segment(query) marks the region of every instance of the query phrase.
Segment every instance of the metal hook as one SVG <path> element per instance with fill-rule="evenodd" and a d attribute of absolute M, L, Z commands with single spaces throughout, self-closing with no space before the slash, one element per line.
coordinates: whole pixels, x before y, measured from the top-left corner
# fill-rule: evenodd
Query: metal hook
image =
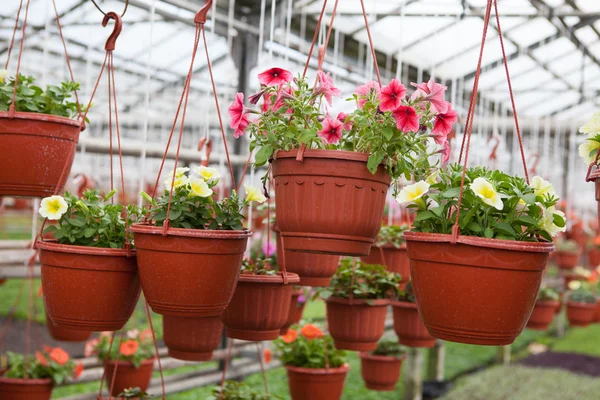
<path fill-rule="evenodd" d="M 117 14 L 113 12 L 108 12 L 104 17 L 102 23 L 103 27 L 106 27 L 110 19 L 114 19 L 115 21 L 113 31 L 109 37 L 106 43 L 105 48 L 106 51 L 112 51 L 115 49 L 116 41 L 122 30 L 122 21 L 121 17 Z"/>
<path fill-rule="evenodd" d="M 195 24 L 199 24 L 201 25 L 205 24 L 207 20 L 207 16 L 208 12 L 212 6 L 213 0 L 207 0 L 204 6 L 200 9 L 196 15 L 194 20 Z"/>
<path fill-rule="evenodd" d="M 95 0 L 91 0 L 94 6 L 104 15 L 108 14 L 104 12 L 96 2 Z M 125 17 L 123 16 L 125 15 L 129 5 L 129 0 L 126 0 L 124 9 L 121 15 L 121 17 Z"/>

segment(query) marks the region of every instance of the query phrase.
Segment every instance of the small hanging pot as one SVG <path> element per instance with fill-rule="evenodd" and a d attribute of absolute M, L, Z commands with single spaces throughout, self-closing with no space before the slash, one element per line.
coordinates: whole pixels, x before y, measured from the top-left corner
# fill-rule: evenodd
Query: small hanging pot
<path fill-rule="evenodd" d="M 600 266 L 600 251 L 598 248 L 594 247 L 594 248 L 590 249 L 587 254 L 588 256 L 588 263 L 590 268 L 595 268 L 599 266 Z"/>
<path fill-rule="evenodd" d="M 0 399 L 13 400 L 50 400 L 54 384 L 51 379 L 23 379 L 9 378 L 0 376 Z"/>
<path fill-rule="evenodd" d="M 600 300 L 598 300 L 598 301 L 596 304 L 596 309 L 594 314 L 593 323 L 600 323 Z"/>
<path fill-rule="evenodd" d="M 429 334 L 418 313 L 417 304 L 404 301 L 393 301 L 392 304 L 394 323 L 394 329 L 400 343 L 408 347 L 429 348 L 434 347 L 436 339 Z"/>
<path fill-rule="evenodd" d="M 556 309 L 560 307 L 560 301 L 544 300 L 538 300 L 535 304 L 534 308 L 530 317 L 527 323 L 527 328 L 535 330 L 547 330 L 552 322 L 555 314 Z"/>
<path fill-rule="evenodd" d="M 104 362 L 105 372 L 106 370 L 105 377 L 108 391 L 112 387 L 114 369 L 118 363 L 113 389 L 111 392 L 111 396 L 116 396 L 125 391 L 125 389 L 138 387 L 145 392 L 149 386 L 152 375 L 155 359 L 156 358 L 142 361 L 139 367 L 136 368 L 130 361 L 122 361 L 108 360 Z"/>
<path fill-rule="evenodd" d="M 401 357 L 393 357 L 362 352 L 360 353 L 361 363 L 361 374 L 367 388 L 371 390 L 380 391 L 393 391 L 395 388 L 400 376 L 402 363 L 406 358 L 406 354 Z"/>
<path fill-rule="evenodd" d="M 558 267 L 563 270 L 571 270 L 575 268 L 579 264 L 579 260 L 581 256 L 581 251 L 574 252 L 566 251 L 554 251 L 554 257 L 555 261 Z"/>
<path fill-rule="evenodd" d="M 251 341 L 273 340 L 279 338 L 280 331 L 288 319 L 293 288 L 299 281 L 298 275 L 291 273 L 286 273 L 287 279 L 283 280 L 283 271 L 275 275 L 265 275 L 241 274 L 233 298 L 223 313 L 222 320 L 226 330 L 226 335 L 230 338 Z"/>
<path fill-rule="evenodd" d="M 346 365 L 336 368 L 325 368 L 315 369 L 290 366 L 286 366 L 287 371 L 290 395 L 292 400 L 303 400 L 318 399 L 337 400 L 341 399 L 342 394 L 347 373 L 350 369 L 350 365 Z"/>
<path fill-rule="evenodd" d="M 280 335 L 285 335 L 288 331 L 291 326 L 300 322 L 305 306 L 305 302 L 299 303 L 299 297 L 304 294 L 303 290 L 293 290 L 288 315 L 288 319 L 280 331 Z"/>
<path fill-rule="evenodd" d="M 578 327 L 586 327 L 590 325 L 594 319 L 597 307 L 597 303 L 578 303 L 569 301 L 567 304 L 567 318 L 571 326 Z"/>
<path fill-rule="evenodd" d="M 168 349 L 168 356 L 178 359 L 189 361 L 208 361 L 212 359 L 213 351 L 218 348 L 222 337 L 223 327 L 220 316 L 214 317 L 198 317 L 192 318 L 163 315 L 163 339 Z"/>
<path fill-rule="evenodd" d="M 371 351 L 376 349 L 378 341 L 381 339 L 385 329 L 385 322 L 389 300 L 385 299 L 363 300 L 365 299 L 349 299 L 333 297 L 329 297 L 326 302 L 328 327 L 336 348 L 343 350 L 360 351 Z"/>
<path fill-rule="evenodd" d="M 367 168 L 368 153 L 311 149 L 307 150 L 278 151 L 273 162 L 273 175 L 275 183 L 277 221 L 286 250 L 339 255 L 364 256 L 368 254 L 381 225 L 387 192 L 391 181 L 383 167 L 379 168 L 376 174 L 371 174 Z"/>
<path fill-rule="evenodd" d="M 83 331 L 63 328 L 54 325 L 47 312 L 46 313 L 46 325 L 50 335 L 54 339 L 59 341 L 70 342 L 82 342 L 87 341 L 90 337 L 92 333 L 91 331 Z"/>
<path fill-rule="evenodd" d="M 401 285 L 403 285 L 410 280 L 410 261 L 407 254 L 406 245 L 403 245 L 398 248 L 391 244 L 386 244 L 381 247 L 376 246 L 372 246 L 369 255 L 361 257 L 361 261 L 367 264 L 372 264 L 385 265 L 390 272 L 393 272 L 401 275 Z"/>

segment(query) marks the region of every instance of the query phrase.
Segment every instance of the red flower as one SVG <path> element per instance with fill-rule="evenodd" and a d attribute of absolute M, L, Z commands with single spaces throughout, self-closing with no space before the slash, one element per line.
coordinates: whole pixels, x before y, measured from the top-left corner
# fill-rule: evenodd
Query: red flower
<path fill-rule="evenodd" d="M 442 149 L 437 152 L 441 154 L 442 154 L 442 164 L 446 164 L 449 161 L 451 153 L 450 143 L 447 140 L 444 144 Z"/>
<path fill-rule="evenodd" d="M 318 86 L 315 92 L 316 95 L 323 95 L 331 107 L 333 98 L 333 96 L 341 96 L 341 91 L 335 87 L 332 79 L 330 74 L 326 74 L 322 71 L 318 71 L 317 74 Z"/>
<path fill-rule="evenodd" d="M 54 348 L 49 352 L 50 359 L 54 361 L 60 365 L 64 365 L 68 362 L 70 358 L 67 352 L 60 348 Z"/>
<path fill-rule="evenodd" d="M 358 107 L 362 109 L 367 100 L 368 96 L 373 93 L 378 96 L 380 92 L 380 86 L 378 82 L 374 81 L 369 81 L 365 85 L 359 86 L 356 90 L 355 94 L 357 95 L 358 99 Z"/>
<path fill-rule="evenodd" d="M 268 349 L 264 349 L 263 354 L 264 358 L 264 362 L 268 364 L 269 363 L 271 362 L 272 358 L 272 354 L 271 350 L 267 348 Z"/>
<path fill-rule="evenodd" d="M 339 120 L 328 117 L 323 121 L 322 130 L 318 132 L 318 136 L 322 138 L 326 143 L 330 144 L 334 144 L 338 143 L 342 136 L 342 128 L 343 124 Z"/>
<path fill-rule="evenodd" d="M 140 333 L 139 338 L 141 341 L 152 340 L 152 331 L 149 329 L 145 329 Z"/>
<path fill-rule="evenodd" d="M 419 122 L 419 118 L 414 108 L 409 106 L 401 106 L 393 112 L 393 117 L 396 121 L 397 129 L 403 132 L 415 132 L 419 130 L 420 126 Z"/>
<path fill-rule="evenodd" d="M 383 112 L 388 111 L 393 111 L 402 105 L 402 100 L 406 94 L 406 90 L 405 86 L 401 84 L 399 80 L 395 79 L 392 79 L 389 84 L 389 85 L 381 89 L 381 91 L 379 95 L 380 103 L 379 109 Z"/>
<path fill-rule="evenodd" d="M 293 78 L 292 73 L 284 69 L 280 68 L 274 67 L 258 75 L 259 81 L 262 85 L 271 86 L 276 86 L 284 84 L 290 82 Z"/>
<path fill-rule="evenodd" d="M 313 324 L 308 324 L 304 325 L 301 329 L 301 334 L 309 340 L 315 339 L 316 338 L 320 338 L 323 336 L 323 332 L 316 326 Z"/>
<path fill-rule="evenodd" d="M 265 94 L 268 89 L 269 88 L 265 87 L 262 90 L 257 93 L 249 97 L 249 102 L 254 105 L 257 104 L 261 97 Z"/>
<path fill-rule="evenodd" d="M 235 128 L 234 135 L 234 136 L 236 139 L 244 135 L 245 131 L 248 127 L 250 122 L 246 115 L 245 118 L 244 117 L 236 130 Z"/>
<path fill-rule="evenodd" d="M 342 122 L 344 130 L 349 131 L 351 130 L 353 125 L 352 120 L 348 120 L 346 123 L 346 121 L 348 118 L 347 114 L 343 112 L 340 112 L 337 117 L 337 120 L 341 122 Z"/>
<path fill-rule="evenodd" d="M 89 357 L 93 354 L 95 353 L 95 348 L 98 344 L 99 343 L 99 339 L 97 338 L 93 338 L 95 339 L 88 340 L 85 345 L 84 349 L 84 353 L 85 357 Z"/>
<path fill-rule="evenodd" d="M 246 110 L 244 106 L 244 93 L 237 93 L 234 101 L 231 105 L 228 110 L 231 120 L 230 125 L 233 130 L 238 129 L 238 127 L 243 121 L 246 114 Z"/>
<path fill-rule="evenodd" d="M 73 372 L 73 379 L 78 379 L 81 375 L 84 369 L 82 362 L 81 361 L 76 364 L 76 365 Z"/>
<path fill-rule="evenodd" d="M 295 341 L 297 337 L 297 333 L 295 330 L 291 329 L 289 329 L 286 334 L 281 336 L 282 341 L 285 343 L 289 344 Z"/>
<path fill-rule="evenodd" d="M 447 110 L 445 113 L 441 113 L 437 114 L 435 119 L 432 133 L 436 136 L 443 136 L 445 139 L 451 131 L 453 126 L 457 120 L 457 113 L 451 108 L 451 104 L 447 102 Z"/>
<path fill-rule="evenodd" d="M 41 352 L 37 351 L 35 353 L 35 357 L 39 364 L 43 366 L 48 366 L 48 361 L 44 355 Z"/>
<path fill-rule="evenodd" d="M 137 351 L 139 347 L 139 343 L 137 341 L 133 340 L 126 340 L 120 345 L 120 349 L 119 350 L 122 355 L 126 356 L 130 356 L 134 355 Z"/>
<path fill-rule="evenodd" d="M 410 84 L 418 89 L 418 90 L 414 92 L 411 98 L 413 100 L 425 100 L 430 102 L 433 108 L 433 110 L 439 113 L 447 113 L 449 103 L 444 100 L 444 94 L 447 88 L 446 86 L 436 83 L 432 78 L 426 83 L 416 84 L 415 82 Z"/>

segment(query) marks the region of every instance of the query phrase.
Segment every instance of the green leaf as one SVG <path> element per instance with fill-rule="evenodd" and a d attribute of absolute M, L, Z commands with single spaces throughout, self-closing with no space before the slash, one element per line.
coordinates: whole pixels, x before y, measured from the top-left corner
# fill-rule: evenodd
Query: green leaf
<path fill-rule="evenodd" d="M 564 227 L 566 225 L 566 221 L 565 220 L 561 215 L 557 214 L 553 214 L 553 224 L 560 228 Z"/>
<path fill-rule="evenodd" d="M 537 226 L 538 224 L 536 220 L 532 217 L 528 215 L 522 215 L 515 220 L 515 221 L 522 225 L 527 226 Z"/>
<path fill-rule="evenodd" d="M 95 228 L 87 227 L 89 228 L 85 228 L 83 233 L 85 238 L 91 238 L 96 233 L 96 229 Z"/>
<path fill-rule="evenodd" d="M 467 225 L 467 229 L 475 233 L 479 233 L 482 232 L 483 229 L 482 229 L 481 225 L 474 221 L 472 221 Z"/>
<path fill-rule="evenodd" d="M 516 236 L 516 233 L 514 229 L 509 224 L 504 222 L 499 222 L 501 223 L 496 224 L 493 229 L 497 232 L 514 237 Z"/>
<path fill-rule="evenodd" d="M 380 165 L 384 158 L 384 154 L 382 153 L 377 152 L 370 155 L 367 162 L 367 167 L 369 171 L 374 175 L 377 171 L 378 166 Z"/>
<path fill-rule="evenodd" d="M 258 166 L 263 165 L 267 162 L 272 155 L 274 150 L 273 146 L 269 144 L 262 146 L 256 154 L 255 157 L 255 162 Z"/>
<path fill-rule="evenodd" d="M 436 218 L 436 215 L 430 211 L 419 211 L 416 216 L 415 218 L 415 222 L 427 220 L 432 218 Z"/>
<path fill-rule="evenodd" d="M 460 193 L 460 187 L 454 187 L 442 193 L 442 196 L 445 198 L 458 198 L 458 197 Z"/>
<path fill-rule="evenodd" d="M 484 236 L 487 238 L 492 238 L 494 234 L 491 228 L 487 227 L 486 227 L 484 231 Z"/>
<path fill-rule="evenodd" d="M 536 197 L 534 193 L 531 193 L 524 195 L 522 198 L 528 205 L 535 204 L 536 200 Z"/>

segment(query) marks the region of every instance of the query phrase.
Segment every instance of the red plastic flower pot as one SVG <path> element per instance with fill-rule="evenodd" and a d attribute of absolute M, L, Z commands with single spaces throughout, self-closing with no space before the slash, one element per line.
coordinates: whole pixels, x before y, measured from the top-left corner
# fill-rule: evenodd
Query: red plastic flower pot
<path fill-rule="evenodd" d="M 121 393 L 126 389 L 130 388 L 139 387 L 142 391 L 146 391 L 149 385 L 152 375 L 155 358 L 154 358 L 141 362 L 140 366 L 137 369 L 130 361 L 119 361 L 109 360 L 105 361 L 104 365 L 106 373 L 105 374 L 107 389 L 110 390 L 113 380 L 113 375 L 116 366 L 116 374 L 113 389 L 111 392 L 111 396 L 116 396 Z"/>
<path fill-rule="evenodd" d="M 137 252 L 139 273 L 144 294 L 151 308 L 159 314 L 186 317 L 209 317 L 220 316 L 231 300 L 240 272 L 243 255 L 251 232 L 247 231 L 225 231 L 169 228 L 167 235 L 163 236 L 163 228 L 144 224 L 135 224 L 130 228 L 133 233 Z"/>
<path fill-rule="evenodd" d="M 341 398 L 347 373 L 350 369 L 349 365 L 345 365 L 337 368 L 330 368 L 314 369 L 290 366 L 286 366 L 287 371 L 290 395 L 292 400 L 313 400 L 317 399 L 338 400 Z"/>
<path fill-rule="evenodd" d="M 555 314 L 556 309 L 560 307 L 560 302 L 556 301 L 552 301 L 546 300 L 545 301 L 538 300 L 535 304 L 534 308 L 530 317 L 527 323 L 527 328 L 535 330 L 547 330 L 552 322 Z"/>
<path fill-rule="evenodd" d="M 76 150 L 76 146 L 81 128 L 80 122 L 64 117 L 36 113 L 16 112 L 14 118 L 10 118 L 8 112 L 0 112 L 0 140 L 2 147 L 0 154 L 0 196 L 17 196 L 40 197 L 50 196 L 54 193 L 57 185 L 60 193 L 65 184 L 70 172 Z"/>
<path fill-rule="evenodd" d="M 404 236 L 407 241 L 408 254 L 411 261 L 411 278 L 420 316 L 429 333 L 435 338 L 462 343 L 499 346 L 511 344 L 524 328 L 533 309 L 549 254 L 554 248 L 552 243 L 522 242 L 464 236 L 459 236 L 456 244 L 451 243 L 452 235 L 412 232 L 405 232 Z"/>
<path fill-rule="evenodd" d="M 62 328 L 54 325 L 47 312 L 46 313 L 46 325 L 50 335 L 54 339 L 59 341 L 70 342 L 83 342 L 88 340 L 92 333 L 91 331 L 85 331 Z"/>
<path fill-rule="evenodd" d="M 343 350 L 362 351 L 371 351 L 376 349 L 378 342 L 384 333 L 387 308 L 390 303 L 389 300 L 383 299 L 368 300 L 358 299 L 353 300 L 333 297 L 329 297 L 326 302 L 328 327 L 336 348 Z"/>
<path fill-rule="evenodd" d="M 214 317 L 200 317 L 192 318 L 163 315 L 163 339 L 168 349 L 169 356 L 177 359 L 189 361 L 208 361 L 212 359 L 213 352 L 219 345 L 222 337 L 223 325 L 220 316 Z"/>
<path fill-rule="evenodd" d="M 273 175 L 275 183 L 276 205 L 276 217 L 286 250 L 327 254 L 361 256 L 368 255 L 372 244 L 380 229 L 387 193 L 391 180 L 382 166 L 374 175 L 368 171 L 366 164 L 369 155 L 364 153 L 313 149 L 302 152 L 298 150 L 288 151 L 278 151 L 273 162 Z"/>
<path fill-rule="evenodd" d="M 594 314 L 593 323 L 600 323 L 600 299 L 596 304 L 596 309 Z"/>
<path fill-rule="evenodd" d="M 360 352 L 361 364 L 361 374 L 367 388 L 372 390 L 381 391 L 393 391 L 395 388 L 400 376 L 402 363 L 406 357 L 404 354 L 401 358 L 388 356 L 376 355 L 368 353 Z"/>
<path fill-rule="evenodd" d="M 411 347 L 417 347 L 430 348 L 435 346 L 436 339 L 429 334 L 419 315 L 416 303 L 400 301 L 392 301 L 394 324 L 394 329 L 398 337 L 401 344 Z"/>
<path fill-rule="evenodd" d="M 567 318 L 571 326 L 580 327 L 587 327 L 593 322 L 597 307 L 597 303 L 577 303 L 569 301 L 567 304 Z"/>
<path fill-rule="evenodd" d="M 565 270 L 569 270 L 573 269 L 578 265 L 581 254 L 581 252 L 555 251 L 554 255 L 557 266 L 561 269 Z"/>
<path fill-rule="evenodd" d="M 305 303 L 299 303 L 298 301 L 299 297 L 303 294 L 303 290 L 294 290 L 292 293 L 290 305 L 287 319 L 284 325 L 280 331 L 280 335 L 285 335 L 291 326 L 298 323 L 301 319 L 305 305 Z"/>
<path fill-rule="evenodd" d="M 49 400 L 51 397 L 54 384 L 51 379 L 19 379 L 0 377 L 0 399 L 13 400 Z"/>
<path fill-rule="evenodd" d="M 600 265 L 600 250 L 596 248 L 593 248 L 589 250 L 588 255 L 588 263 L 591 268 L 595 268 Z"/>
<path fill-rule="evenodd" d="M 410 278 L 410 261 L 408 257 L 406 247 L 405 245 L 397 248 L 392 244 L 387 244 L 381 247 L 373 246 L 369 255 L 361 257 L 361 261 L 368 264 L 372 264 L 385 265 L 389 271 L 400 274 L 401 275 L 402 283 L 406 283 Z"/>
<path fill-rule="evenodd" d="M 40 250 L 42 289 L 48 315 L 56 326 L 69 329 L 93 331 L 113 331 L 121 329 L 132 315 L 140 293 L 140 282 L 137 271 L 135 254 L 128 256 L 127 250 L 65 245 L 52 242 L 37 241 L 37 246 Z"/>
<path fill-rule="evenodd" d="M 298 275 L 291 273 L 287 273 L 288 284 L 284 284 L 282 273 L 275 275 L 240 274 L 237 287 L 231 301 L 223 313 L 222 320 L 226 330 L 226 335 L 231 338 L 250 341 L 260 341 L 277 339 L 283 326 L 286 322 L 289 314 L 293 285 L 299 282 Z"/>
<path fill-rule="evenodd" d="M 298 274 L 300 279 L 299 285 L 315 287 L 325 287 L 329 286 L 331 278 L 338 268 L 340 257 L 336 255 L 320 254 L 292 251 L 285 250 L 285 255 L 286 271 Z M 283 249 L 282 240 L 277 228 L 275 228 L 277 241 L 277 260 L 283 260 Z"/>

